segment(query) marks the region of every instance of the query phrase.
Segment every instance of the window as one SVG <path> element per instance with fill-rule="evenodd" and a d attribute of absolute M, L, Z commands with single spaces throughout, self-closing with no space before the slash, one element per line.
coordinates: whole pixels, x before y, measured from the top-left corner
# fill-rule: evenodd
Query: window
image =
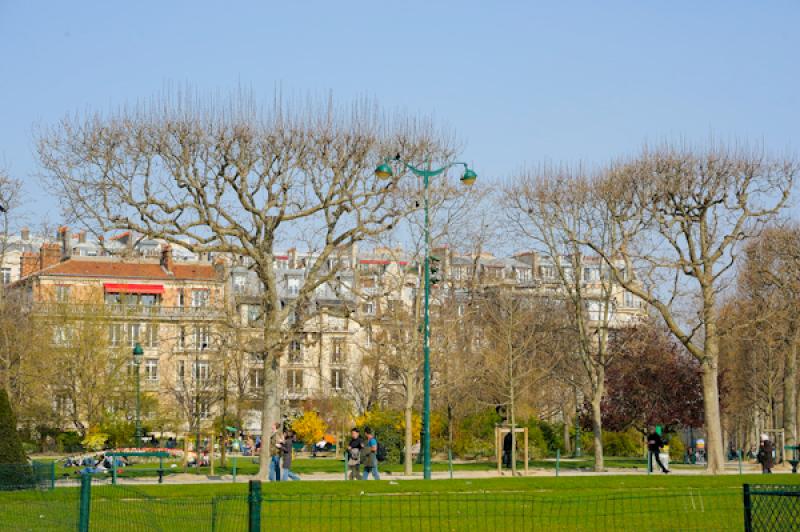
<path fill-rule="evenodd" d="M 177 363 L 176 372 L 176 376 L 177 382 L 181 384 L 185 383 L 186 365 L 185 360 L 178 360 Z"/>
<path fill-rule="evenodd" d="M 56 298 L 57 302 L 68 302 L 70 294 L 70 286 L 66 285 L 56 285 Z"/>
<path fill-rule="evenodd" d="M 255 305 L 248 305 L 247 310 L 247 320 L 249 325 L 255 324 L 261 318 L 261 314 L 259 306 Z"/>
<path fill-rule="evenodd" d="M 192 307 L 199 308 L 208 306 L 209 298 L 209 291 L 205 289 L 197 289 L 192 291 Z"/>
<path fill-rule="evenodd" d="M 71 331 L 69 330 L 68 326 L 64 325 L 59 325 L 54 327 L 53 334 L 53 344 L 57 346 L 66 346 L 69 344 Z"/>
<path fill-rule="evenodd" d="M 365 329 L 365 347 L 367 347 L 368 348 L 372 346 L 372 328 L 368 326 Z"/>
<path fill-rule="evenodd" d="M 105 304 L 110 305 L 117 305 L 122 303 L 122 297 L 120 293 L 105 293 L 104 300 Z"/>
<path fill-rule="evenodd" d="M 137 323 L 133 324 L 128 324 L 128 336 L 129 346 L 133 347 L 139 342 L 141 325 Z"/>
<path fill-rule="evenodd" d="M 2 274 L 2 283 L 5 284 L 9 284 L 11 281 L 11 269 L 9 268 L 2 268 L 0 271 Z"/>
<path fill-rule="evenodd" d="M 600 270 L 599 266 L 590 266 L 584 268 L 584 282 L 594 282 L 600 280 Z"/>
<path fill-rule="evenodd" d="M 630 292 L 625 291 L 624 294 L 624 307 L 629 308 L 639 308 L 641 305 L 640 299 L 636 296 Z"/>
<path fill-rule="evenodd" d="M 195 382 L 202 385 L 208 382 L 210 375 L 210 366 L 208 361 L 197 361 L 192 364 Z"/>
<path fill-rule="evenodd" d="M 553 266 L 544 266 L 544 265 L 539 267 L 539 271 L 541 278 L 546 279 L 552 279 L 556 276 L 554 274 L 554 270 Z"/>
<path fill-rule="evenodd" d="M 263 371 L 259 369 L 249 369 L 249 378 L 248 383 L 250 389 L 255 390 L 263 388 Z"/>
<path fill-rule="evenodd" d="M 109 342 L 111 346 L 116 347 L 121 346 L 123 343 L 124 331 L 123 324 L 116 323 L 118 324 L 109 324 Z"/>
<path fill-rule="evenodd" d="M 184 326 L 180 326 L 178 329 L 177 344 L 178 349 L 186 349 L 186 330 Z"/>
<path fill-rule="evenodd" d="M 295 296 L 299 294 L 300 280 L 298 277 L 288 277 L 287 280 L 287 288 L 289 295 Z"/>
<path fill-rule="evenodd" d="M 142 306 L 153 307 L 158 305 L 160 301 L 159 295 L 154 294 L 143 294 L 139 296 L 139 302 Z"/>
<path fill-rule="evenodd" d="M 343 390 L 345 386 L 346 373 L 345 370 L 339 369 L 333 369 L 331 372 L 331 387 L 335 390 Z"/>
<path fill-rule="evenodd" d="M 146 347 L 158 347 L 159 341 L 159 337 L 158 324 L 151 323 L 146 326 L 146 332 L 145 343 Z"/>
<path fill-rule="evenodd" d="M 374 315 L 375 313 L 375 306 L 373 302 L 367 302 L 362 304 L 362 313 L 366 315 Z"/>
<path fill-rule="evenodd" d="M 345 357 L 345 346 L 343 338 L 332 338 L 331 363 L 336 364 L 340 364 L 344 363 Z"/>
<path fill-rule="evenodd" d="M 208 347 L 209 343 L 210 335 L 210 331 L 208 326 L 195 326 L 194 333 L 194 348 L 202 350 Z"/>
<path fill-rule="evenodd" d="M 178 306 L 180 307 L 184 307 L 185 305 L 185 294 L 183 289 L 179 289 L 178 294 Z"/>
<path fill-rule="evenodd" d="M 154 358 L 145 359 L 144 366 L 144 370 L 145 380 L 151 382 L 157 382 L 159 377 L 158 376 L 158 370 L 159 360 Z"/>
<path fill-rule="evenodd" d="M 289 348 L 289 352 L 288 354 L 290 363 L 302 363 L 303 359 L 303 355 L 301 343 L 295 340 L 290 343 Z"/>
<path fill-rule="evenodd" d="M 210 399 L 201 399 L 199 402 L 199 418 L 204 420 L 210 417 Z"/>
<path fill-rule="evenodd" d="M 286 388 L 291 392 L 296 392 L 302 389 L 303 385 L 303 370 L 295 369 L 291 369 L 286 371 Z"/>

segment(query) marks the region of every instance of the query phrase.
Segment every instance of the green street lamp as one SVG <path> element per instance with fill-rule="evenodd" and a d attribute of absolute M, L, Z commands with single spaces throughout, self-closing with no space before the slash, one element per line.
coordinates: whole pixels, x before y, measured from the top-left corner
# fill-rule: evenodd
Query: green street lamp
<path fill-rule="evenodd" d="M 144 350 L 139 343 L 136 343 L 132 351 L 136 377 L 136 407 L 135 430 L 135 439 L 137 448 L 141 447 L 142 432 L 141 429 L 141 420 L 140 383 L 140 366 L 144 354 Z"/>
<path fill-rule="evenodd" d="M 464 166 L 464 172 L 460 180 L 464 185 L 471 186 L 477 178 L 477 174 L 464 162 L 454 162 L 437 169 L 432 169 L 429 161 L 427 170 L 418 168 L 402 160 L 399 154 L 392 160 L 423 180 L 424 222 L 424 239 L 425 243 L 424 268 L 424 314 L 423 337 L 424 374 L 423 423 L 422 446 L 424 479 L 431 479 L 430 413 L 431 407 L 430 387 L 431 383 L 430 356 L 430 321 L 429 306 L 431 279 L 430 233 L 429 228 L 429 196 L 428 191 L 430 178 L 440 175 L 455 166 Z M 393 172 L 388 159 L 375 168 L 375 174 L 378 178 L 385 179 L 392 177 Z"/>

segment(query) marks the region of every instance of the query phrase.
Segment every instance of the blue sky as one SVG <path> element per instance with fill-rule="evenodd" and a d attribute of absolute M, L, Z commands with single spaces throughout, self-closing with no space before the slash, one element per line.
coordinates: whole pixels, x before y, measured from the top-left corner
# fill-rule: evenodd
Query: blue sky
<path fill-rule="evenodd" d="M 38 168 L 32 146 L 35 126 L 50 124 L 68 113 L 107 108 L 149 97 L 171 84 L 190 85 L 202 91 L 227 91 L 243 84 L 268 101 L 277 85 L 290 94 L 332 95 L 339 100 L 372 96 L 386 108 L 430 115 L 454 130 L 465 143 L 464 156 L 482 175 L 503 178 L 525 164 L 560 161 L 598 163 L 635 152 L 646 141 L 681 138 L 702 141 L 711 137 L 762 142 L 771 149 L 796 151 L 800 145 L 800 2 L 710 2 L 654 1 L 624 2 L 471 2 L 465 1 L 347 2 L 206 2 L 202 1 L 50 2 L 0 0 L 0 160 L 14 175 L 25 179 L 31 222 L 44 215 L 57 222 L 57 205 L 34 177 Z"/>

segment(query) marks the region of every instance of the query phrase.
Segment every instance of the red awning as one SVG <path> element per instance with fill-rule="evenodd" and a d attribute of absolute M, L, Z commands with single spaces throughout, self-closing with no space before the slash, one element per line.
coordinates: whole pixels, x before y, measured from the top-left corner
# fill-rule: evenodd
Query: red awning
<path fill-rule="evenodd" d="M 163 285 L 143 284 L 126 284 L 104 283 L 104 290 L 108 293 L 125 293 L 148 294 L 161 294 L 165 291 Z"/>

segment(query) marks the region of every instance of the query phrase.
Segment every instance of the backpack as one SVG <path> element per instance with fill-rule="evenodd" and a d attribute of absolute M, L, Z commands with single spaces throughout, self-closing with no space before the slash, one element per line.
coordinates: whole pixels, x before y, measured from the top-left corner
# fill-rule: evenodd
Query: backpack
<path fill-rule="evenodd" d="M 360 449 L 356 448 L 350 448 L 348 451 L 348 466 L 356 466 L 360 464 Z"/>
<path fill-rule="evenodd" d="M 376 453 L 376 457 L 377 461 L 381 462 L 385 461 L 387 457 L 386 448 L 379 442 L 378 441 Z"/>

